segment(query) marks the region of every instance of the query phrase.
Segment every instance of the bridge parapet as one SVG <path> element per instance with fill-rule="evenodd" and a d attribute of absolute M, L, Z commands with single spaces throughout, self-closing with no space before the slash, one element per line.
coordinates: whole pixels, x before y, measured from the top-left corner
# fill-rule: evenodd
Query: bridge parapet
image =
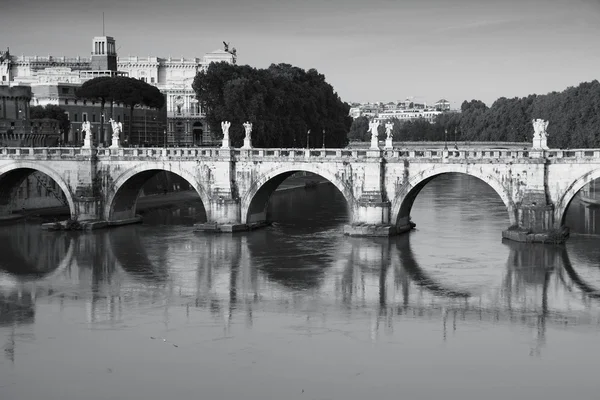
<path fill-rule="evenodd" d="M 491 148 L 445 149 L 424 147 L 404 148 L 389 150 L 377 150 L 352 148 L 334 149 L 272 148 L 232 149 L 198 147 L 167 148 L 163 147 L 147 148 L 120 148 L 116 149 L 106 148 L 85 149 L 77 147 L 2 147 L 0 151 L 0 159 L 64 159 L 95 155 L 100 158 L 132 158 L 154 160 L 163 158 L 174 159 L 213 159 L 223 157 L 241 159 L 253 159 L 257 158 L 285 160 L 318 159 L 337 160 L 344 161 L 351 160 L 355 161 L 370 158 L 398 159 L 447 160 L 460 160 L 467 159 L 471 161 L 495 159 L 500 161 L 517 159 L 544 158 L 551 160 L 600 160 L 600 149 L 553 149 L 536 152 L 529 149 L 505 149 Z"/>

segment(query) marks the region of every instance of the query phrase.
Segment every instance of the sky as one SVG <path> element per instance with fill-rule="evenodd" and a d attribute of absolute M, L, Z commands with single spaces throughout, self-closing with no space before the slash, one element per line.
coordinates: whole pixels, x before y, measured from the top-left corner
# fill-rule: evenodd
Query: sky
<path fill-rule="evenodd" d="M 18 1 L 0 0 L 0 48 L 9 47 L 12 55 L 90 56 L 93 36 L 102 36 L 102 13 L 105 13 L 105 34 L 115 38 L 119 56 L 198 57 L 222 47 L 225 40 L 237 49 L 238 63 L 263 69 L 273 63 L 287 63 L 306 69 L 314 68 L 324 75 L 342 100 L 349 102 L 399 101 L 410 97 L 416 102 L 432 103 L 444 97 L 456 108 L 465 100 L 478 99 L 490 105 L 499 97 L 517 97 L 563 90 L 570 86 L 600 78 L 600 0 L 244 0 L 22 0 Z"/>

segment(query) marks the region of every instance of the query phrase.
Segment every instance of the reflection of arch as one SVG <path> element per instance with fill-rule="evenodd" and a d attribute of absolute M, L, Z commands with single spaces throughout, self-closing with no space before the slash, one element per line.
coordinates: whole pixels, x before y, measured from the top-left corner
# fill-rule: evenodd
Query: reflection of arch
<path fill-rule="evenodd" d="M 458 290 L 447 288 L 438 283 L 425 272 L 419 265 L 415 258 L 410 245 L 410 235 L 402 235 L 395 239 L 397 248 L 400 254 L 400 259 L 402 267 L 410 276 L 412 281 L 416 284 L 430 291 L 434 294 L 444 297 L 459 298 L 468 298 L 472 296 L 470 293 Z"/>
<path fill-rule="evenodd" d="M 120 217 L 131 218 L 135 216 L 135 210 L 138 196 L 143 185 L 151 178 L 158 173 L 164 171 L 170 172 L 180 176 L 184 179 L 195 189 L 199 196 L 204 207 L 208 221 L 210 221 L 210 215 L 209 198 L 203 186 L 199 184 L 194 175 L 186 170 L 178 167 L 177 164 L 169 164 L 170 169 L 165 169 L 165 164 L 161 162 L 145 162 L 125 171 L 114 180 L 113 189 L 107 199 L 104 211 L 104 217 L 107 221 L 111 221 L 115 217 L 115 213 Z"/>
<path fill-rule="evenodd" d="M 0 167 L 0 194 L 10 196 L 15 185 L 18 185 L 33 172 L 40 172 L 48 176 L 56 182 L 56 183 L 61 189 L 68 203 L 71 215 L 71 216 L 75 216 L 75 206 L 69 186 L 64 180 L 62 175 L 40 162 L 34 163 L 26 161 L 21 161 L 9 164 Z M 10 199 L 7 200 L 10 204 Z"/>
<path fill-rule="evenodd" d="M 127 226 L 111 232 L 109 237 L 110 247 L 112 251 L 108 252 L 115 257 L 120 266 L 127 274 L 151 283 L 164 282 L 168 279 L 168 273 L 165 261 L 162 265 L 156 266 L 150 261 L 145 247 L 141 242 L 137 226 Z"/>
<path fill-rule="evenodd" d="M 320 176 L 326 179 L 334 185 L 343 195 L 348 205 L 348 210 L 350 210 L 350 218 L 351 220 L 355 204 L 352 188 L 348 187 L 336 174 L 325 169 L 317 164 L 312 165 L 307 163 L 299 165 L 288 165 L 273 169 L 265 173 L 256 180 L 241 200 L 241 222 L 246 223 L 257 222 L 266 215 L 266 209 L 270 197 L 280 184 L 291 175 L 297 172 L 309 172 Z"/>
<path fill-rule="evenodd" d="M 416 198 L 420 192 L 431 180 L 440 175 L 448 173 L 459 173 L 475 177 L 487 184 L 497 193 L 507 208 L 511 225 L 516 224 L 516 209 L 510 195 L 503 185 L 495 179 L 477 171 L 475 168 L 468 168 L 458 164 L 447 164 L 449 165 L 438 166 L 420 173 L 411 179 L 408 184 L 403 185 L 397 196 L 394 199 L 391 206 L 391 221 L 398 223 L 399 218 L 409 217 L 411 209 Z"/>
<path fill-rule="evenodd" d="M 595 299 L 600 299 L 600 289 L 594 287 L 586 283 L 578 274 L 573 267 L 567 252 L 564 248 L 560 255 L 561 255 L 563 267 L 572 281 L 576 284 L 578 288 L 588 296 Z"/>
<path fill-rule="evenodd" d="M 8 237 L 0 237 L 3 244 L 0 260 L 0 269 L 22 280 L 50 279 L 63 273 L 71 264 L 73 258 L 74 248 L 73 238 L 69 236 L 50 233 L 24 225 L 11 227 Z M 26 235 L 22 235 L 20 230 L 24 230 Z"/>
<path fill-rule="evenodd" d="M 600 178 L 600 169 L 596 169 L 589 172 L 584 175 L 580 178 L 573 182 L 568 188 L 564 194 L 558 201 L 555 208 L 555 221 L 560 223 L 560 225 L 563 225 L 566 214 L 568 207 L 575 196 L 585 185 L 591 182 L 596 179 Z"/>

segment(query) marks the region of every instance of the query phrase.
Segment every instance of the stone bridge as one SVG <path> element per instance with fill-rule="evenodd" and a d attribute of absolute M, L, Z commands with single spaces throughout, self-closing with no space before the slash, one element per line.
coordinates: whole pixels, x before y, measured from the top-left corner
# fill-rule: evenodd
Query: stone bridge
<path fill-rule="evenodd" d="M 196 148 L 6 148 L 0 149 L 0 213 L 11 214 L 10 201 L 21 182 L 31 173 L 38 171 L 51 177 L 65 194 L 72 217 L 81 220 L 105 221 L 114 225 L 132 222 L 136 216 L 136 203 L 141 186 L 159 171 L 168 171 L 183 177 L 197 191 L 206 211 L 208 222 L 199 228 L 220 231 L 244 230 L 266 223 L 269 198 L 279 184 L 295 172 L 305 171 L 317 174 L 328 180 L 342 193 L 348 204 L 350 224 L 345 227 L 345 233 L 353 235 L 389 235 L 403 232 L 411 228 L 410 212 L 417 195 L 428 182 L 441 174 L 462 173 L 481 179 L 495 190 L 506 206 L 512 230 L 504 232 L 521 235 L 519 240 L 534 241 L 534 234 L 551 232 L 563 225 L 566 209 L 575 195 L 582 187 L 600 176 L 600 149 L 563 150 L 559 149 L 533 150 L 524 143 L 522 147 L 469 148 L 461 150 L 429 148 L 425 142 L 422 148 L 388 149 L 264 149 Z"/>

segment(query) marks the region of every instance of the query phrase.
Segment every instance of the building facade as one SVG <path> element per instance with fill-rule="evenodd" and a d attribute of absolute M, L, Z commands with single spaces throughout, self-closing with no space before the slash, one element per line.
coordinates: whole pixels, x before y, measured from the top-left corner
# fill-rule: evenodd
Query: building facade
<path fill-rule="evenodd" d="M 26 85 L 32 87 L 32 105 L 54 104 L 64 108 L 71 121 L 71 131 L 65 134 L 64 142 L 76 144 L 81 142 L 81 123 L 87 120 L 91 122 L 96 141 L 101 144 L 110 142 L 110 129 L 106 123 L 103 132 L 99 131 L 102 116 L 99 103 L 75 98 L 75 91 L 84 81 L 100 76 L 128 76 L 139 79 L 157 87 L 167 97 L 165 110 L 155 110 L 137 107 L 132 112 L 120 104 L 113 104 L 112 114 L 103 113 L 106 122 L 109 116 L 124 123 L 123 143 L 133 145 L 189 146 L 211 145 L 215 142 L 205 121 L 204 111 L 196 99 L 192 84 L 197 73 L 205 69 L 213 62 L 237 63 L 236 51 L 218 50 L 206 54 L 201 58 L 172 58 L 127 56 L 119 57 L 116 52 L 115 39 L 109 36 L 93 37 L 91 57 L 16 56 L 0 52 L 0 84 L 5 85 Z"/>

